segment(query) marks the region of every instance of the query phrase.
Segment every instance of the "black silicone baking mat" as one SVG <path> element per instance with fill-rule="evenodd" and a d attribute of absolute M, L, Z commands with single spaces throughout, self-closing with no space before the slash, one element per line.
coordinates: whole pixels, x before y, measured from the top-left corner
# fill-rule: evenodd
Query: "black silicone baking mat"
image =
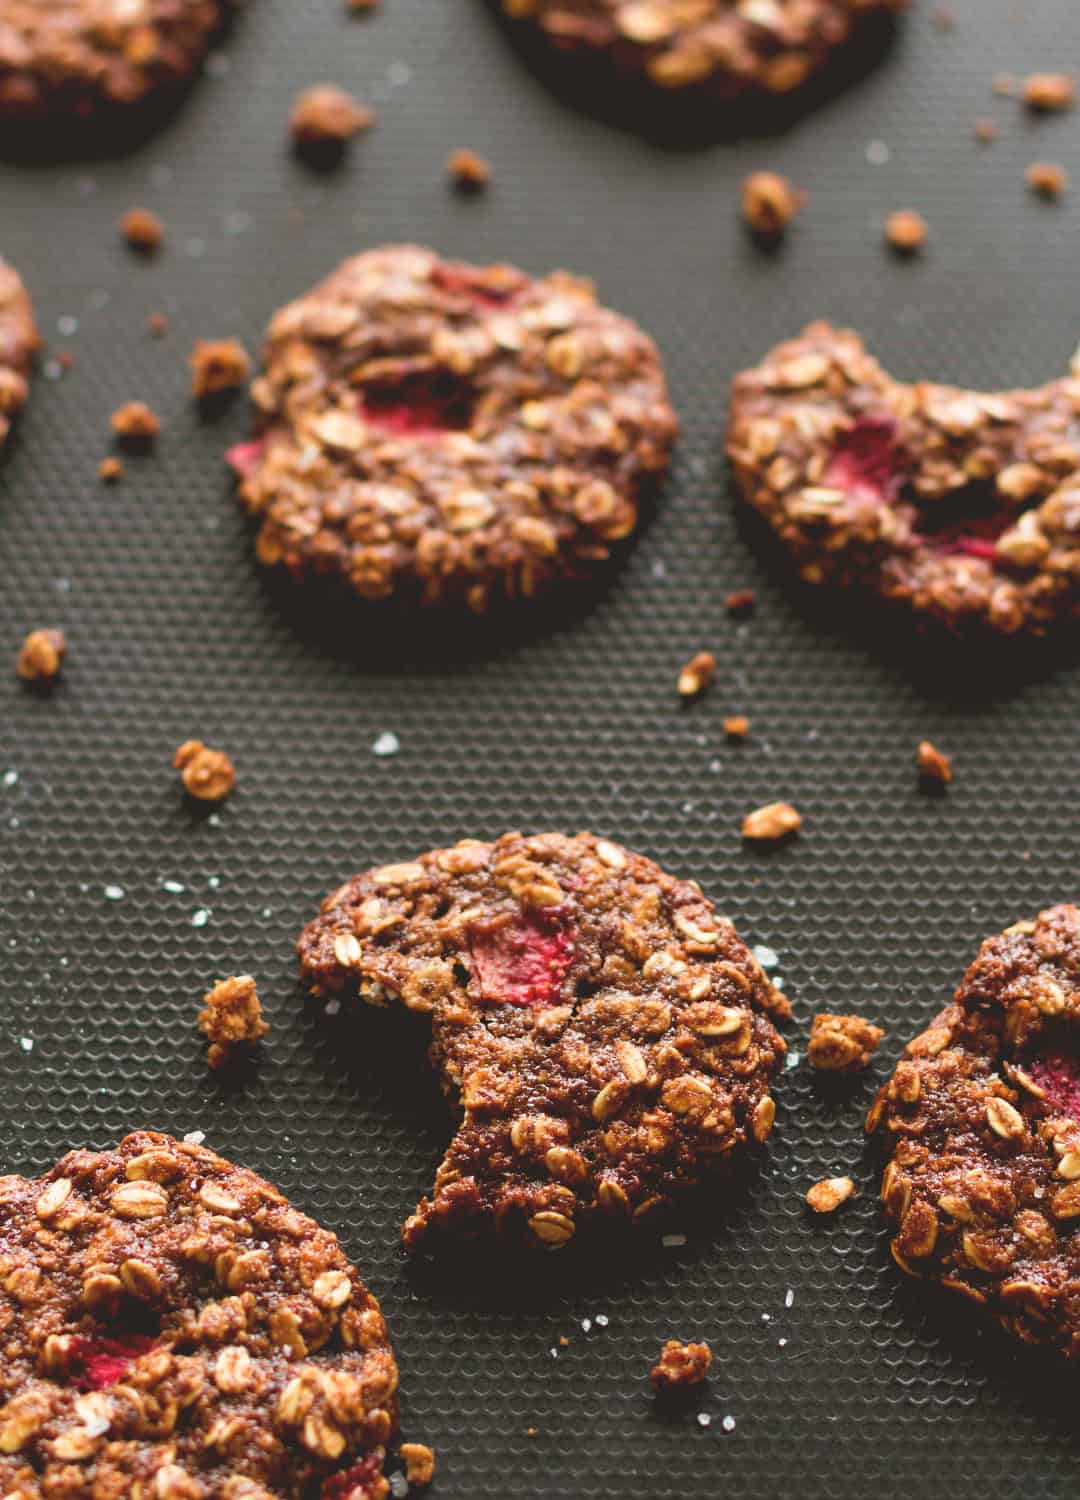
<path fill-rule="evenodd" d="M 499 1497 L 946 1493 L 959 1498 L 1076 1493 L 1076 1376 L 1010 1345 L 897 1273 L 888 1256 L 860 1125 L 876 1080 L 953 987 L 984 934 L 1077 892 L 1080 676 L 1067 664 L 1032 681 L 926 679 L 796 599 L 737 520 L 719 453 L 728 377 L 815 315 L 854 323 L 895 371 L 985 385 L 1037 383 L 1064 370 L 1080 331 L 1077 199 L 1042 205 L 1026 192 L 1023 169 L 1036 158 L 1080 168 L 1077 115 L 1032 122 L 991 78 L 1078 63 L 1080 16 L 1073 0 L 953 0 L 954 30 L 940 32 L 921 3 L 875 72 L 778 135 L 683 149 L 654 145 L 559 101 L 515 51 L 480 0 L 389 0 L 371 20 L 348 21 L 338 0 L 257 0 L 170 127 L 124 159 L 0 168 L 0 249 L 25 273 L 50 345 L 17 436 L 0 465 L 0 646 L 7 660 L 28 628 L 60 623 L 71 641 L 63 683 L 41 697 L 0 671 L 0 1160 L 3 1170 L 39 1171 L 71 1144 L 108 1144 L 136 1125 L 205 1132 L 208 1143 L 263 1173 L 336 1230 L 386 1306 L 402 1365 L 406 1431 L 439 1449 L 438 1494 Z M 399 1224 L 428 1184 L 448 1131 L 415 1024 L 387 1015 L 349 1028 L 306 1014 L 294 980 L 293 938 L 324 892 L 356 868 L 510 827 L 602 831 L 701 881 L 751 941 L 774 947 L 797 1010 L 793 1062 L 817 1008 L 856 1009 L 889 1027 L 881 1060 L 846 1094 L 824 1091 L 801 1064 L 780 1078 L 778 1126 L 766 1157 L 717 1224 L 686 1223 L 687 1241 L 600 1267 L 550 1259 L 494 1277 L 409 1270 L 397 1253 Z M 357 249 L 406 238 L 467 258 L 580 270 L 659 339 L 685 428 L 677 463 L 654 519 L 609 585 L 529 630 L 417 643 L 400 622 L 370 621 L 347 637 L 304 615 L 260 576 L 219 454 L 248 429 L 243 402 L 210 425 L 192 414 L 185 361 L 195 337 L 239 335 L 253 351 L 270 312 Z M 274 1028 L 260 1064 L 238 1090 L 211 1078 L 193 1022 L 196 1000 L 219 975 L 254 971 Z M 327 78 L 351 86 L 380 116 L 338 175 L 312 176 L 284 148 L 286 112 L 298 88 Z M 786 171 L 811 197 L 783 252 L 763 257 L 740 232 L 737 187 L 758 166 Z M 681 1420 L 661 1421 L 648 1398 L 647 1371 L 663 1337 L 706 1336 L 717 1354 L 712 1382 Z M 232 751 L 241 783 L 218 816 L 183 807 L 169 759 L 191 734 Z M 95 478 L 114 407 L 147 398 L 166 421 L 158 449 L 109 489 Z M 737 830 L 743 812 L 782 796 L 805 813 L 802 837 L 764 859 L 743 849 Z M 917 206 L 932 226 L 925 256 L 900 265 L 880 248 L 884 213 Z M 169 243 L 151 263 L 123 250 L 115 223 L 135 203 L 162 213 Z M 912 753 L 924 735 L 955 755 L 956 781 L 941 800 L 916 792 Z M 467 202 L 448 191 L 444 159 L 459 144 L 492 159 L 491 191 Z M 810 1222 L 802 1198 L 810 1182 L 848 1170 L 860 1195 L 833 1219 Z M 687 711 L 673 693 L 677 667 L 704 646 L 721 662 L 713 691 Z M 755 619 L 733 624 L 722 600 L 743 585 L 760 595 Z M 749 743 L 725 745 L 720 719 L 737 710 L 754 720 Z M 984 115 L 1001 124 L 1001 140 L 978 147 L 971 128 Z M 171 318 L 163 341 L 144 332 L 151 311 Z M 372 751 L 391 732 L 399 753 Z"/>

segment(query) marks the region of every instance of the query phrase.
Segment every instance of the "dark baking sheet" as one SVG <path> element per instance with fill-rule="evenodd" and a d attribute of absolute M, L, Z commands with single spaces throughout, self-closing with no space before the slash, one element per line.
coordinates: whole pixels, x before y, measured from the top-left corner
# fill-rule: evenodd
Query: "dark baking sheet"
<path fill-rule="evenodd" d="M 336 1 L 258 0 L 170 127 L 124 159 L 0 169 L 0 247 L 26 275 L 51 349 L 0 475 L 0 646 L 7 659 L 29 627 L 62 623 L 72 642 L 63 684 L 43 698 L 0 671 L 0 1155 L 5 1170 L 39 1171 L 71 1144 L 107 1144 L 135 1125 L 205 1131 L 210 1144 L 264 1173 L 340 1233 L 389 1314 L 402 1364 L 407 1432 L 439 1448 L 439 1494 L 497 1497 L 947 1493 L 962 1498 L 1075 1493 L 1075 1376 L 1013 1347 L 897 1273 L 888 1257 L 861 1135 L 862 1110 L 904 1039 L 935 1012 L 986 933 L 1076 892 L 1079 677 L 1067 664 L 1022 684 L 1000 673 L 927 676 L 796 598 L 735 517 L 718 451 L 729 375 L 817 314 L 856 323 L 896 372 L 988 385 L 1036 383 L 1062 370 L 1077 339 L 1077 204 L 1032 201 L 1022 171 L 1036 157 L 1078 166 L 1076 115 L 1034 124 L 991 90 L 991 75 L 1077 63 L 1080 19 L 1072 0 L 954 0 L 955 31 L 937 32 L 924 3 L 875 72 L 778 136 L 683 149 L 650 144 L 555 99 L 477 0 L 390 0 L 372 20 L 348 22 Z M 874 1074 L 837 1096 L 798 1068 L 780 1079 L 778 1128 L 766 1160 L 717 1223 L 688 1222 L 689 1243 L 601 1266 L 562 1261 L 488 1275 L 408 1269 L 397 1254 L 398 1226 L 427 1184 L 448 1132 L 415 1025 L 389 1016 L 344 1029 L 306 1015 L 294 981 L 293 938 L 325 890 L 361 866 L 509 827 L 602 830 L 702 883 L 752 941 L 773 945 L 797 1009 L 796 1052 L 816 1008 L 856 1008 L 890 1029 Z M 313 622 L 259 575 L 219 452 L 247 430 L 243 403 L 210 425 L 191 412 L 184 361 L 195 337 L 238 334 L 253 350 L 269 313 L 359 247 L 412 237 L 455 255 L 593 273 L 611 304 L 639 318 L 661 342 L 686 434 L 657 516 L 608 585 L 542 617 L 545 628 L 414 639 L 401 621 Z M 194 1005 L 214 977 L 248 969 L 257 974 L 274 1029 L 259 1067 L 236 1089 L 208 1077 Z M 284 120 L 295 89 L 329 77 L 379 107 L 379 124 L 337 176 L 312 176 L 283 149 Z M 809 189 L 810 203 L 783 252 L 767 258 L 746 243 L 736 216 L 738 183 L 752 167 L 780 168 Z M 718 1356 L 711 1384 L 681 1420 L 654 1414 L 645 1377 L 661 1340 L 671 1333 L 708 1337 Z M 241 786 L 217 818 L 184 808 L 169 764 L 175 744 L 193 733 L 234 753 Z M 114 406 L 149 398 L 167 422 L 158 450 L 109 490 L 94 475 Z M 764 859 L 740 847 L 741 813 L 782 795 L 807 816 L 799 842 Z M 926 212 L 933 238 L 923 259 L 901 266 L 879 249 L 882 214 L 908 204 Z M 138 263 L 117 242 L 116 218 L 135 202 L 162 212 L 170 240 L 155 262 Z M 486 198 L 463 202 L 446 190 L 444 159 L 459 144 L 490 156 L 496 177 Z M 957 780 L 944 800 L 917 794 L 911 757 L 922 735 L 955 754 Z M 801 1196 L 818 1176 L 851 1170 L 861 1195 L 835 1219 L 810 1223 Z M 703 645 L 721 660 L 714 691 L 687 711 L 672 692 L 677 667 Z M 757 589 L 758 617 L 738 626 L 723 613 L 727 590 Z M 753 717 L 751 742 L 726 746 L 719 723 L 732 710 Z M 970 128 L 984 114 L 1003 126 L 998 144 L 976 147 Z M 377 759 L 371 745 L 386 730 L 400 737 L 400 754 Z M 143 332 L 154 309 L 173 320 L 163 342 Z M 76 358 L 62 379 L 48 361 L 62 347 Z"/>

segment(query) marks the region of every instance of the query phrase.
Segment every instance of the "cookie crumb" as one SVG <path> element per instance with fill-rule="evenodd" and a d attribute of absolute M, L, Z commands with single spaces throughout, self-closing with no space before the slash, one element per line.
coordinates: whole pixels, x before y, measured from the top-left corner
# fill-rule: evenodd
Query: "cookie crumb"
<path fill-rule="evenodd" d="M 431 1448 L 423 1444 L 403 1443 L 400 1448 L 401 1457 L 405 1464 L 406 1476 L 409 1484 L 421 1487 L 429 1486 L 434 1476 L 435 1468 L 435 1453 Z"/>
<path fill-rule="evenodd" d="M 706 1342 L 685 1344 L 672 1338 L 663 1345 L 658 1362 L 651 1371 L 650 1379 L 657 1392 L 678 1390 L 685 1387 L 699 1385 L 706 1379 L 713 1360 L 711 1349 Z"/>
<path fill-rule="evenodd" d="M 18 655 L 16 669 L 19 677 L 26 681 L 51 681 L 59 675 L 67 647 L 66 638 L 61 630 L 53 628 L 37 629 L 26 636 Z"/>
<path fill-rule="evenodd" d="M 956 26 L 956 18 L 954 12 L 946 6 L 939 6 L 931 15 L 931 22 L 937 30 L 944 33 L 952 32 Z"/>
<path fill-rule="evenodd" d="M 162 423 L 153 410 L 145 403 L 138 401 L 131 401 L 118 408 L 111 417 L 111 425 L 114 432 L 121 441 L 131 444 L 144 444 L 152 442 L 160 432 Z"/>
<path fill-rule="evenodd" d="M 1001 134 L 998 126 L 993 120 L 986 118 L 979 118 L 975 123 L 973 131 L 974 137 L 980 144 L 989 144 L 997 140 Z"/>
<path fill-rule="evenodd" d="M 538 1429 L 535 1427 L 529 1427 L 526 1431 L 526 1436 L 531 1439 L 535 1439 L 538 1435 Z"/>
<path fill-rule="evenodd" d="M 244 383 L 250 374 L 251 362 L 241 343 L 235 338 L 215 341 L 197 341 L 190 357 L 192 372 L 192 393 L 197 402 L 226 391 L 236 389 Z"/>
<path fill-rule="evenodd" d="M 929 740 L 923 740 L 919 745 L 917 751 L 917 765 L 920 779 L 928 783 L 943 787 L 952 780 L 952 759 L 939 750 Z"/>
<path fill-rule="evenodd" d="M 145 254 L 153 253 L 164 243 L 165 237 L 164 225 L 158 216 L 149 210 L 135 207 L 127 211 L 120 220 L 120 231 L 127 244 L 132 248 Z"/>
<path fill-rule="evenodd" d="M 210 1067 L 216 1070 L 225 1066 L 234 1058 L 236 1050 L 257 1043 L 271 1029 L 263 1019 L 255 981 L 249 974 L 220 980 L 204 997 L 204 1008 L 199 1013 L 198 1024 L 210 1043 L 207 1060 Z"/>
<path fill-rule="evenodd" d="M 810 1188 L 806 1195 L 806 1202 L 816 1214 L 825 1214 L 833 1212 L 852 1196 L 855 1190 L 855 1185 L 851 1177 L 838 1177 L 820 1181 Z"/>
<path fill-rule="evenodd" d="M 1043 162 L 1034 162 L 1026 170 L 1026 182 L 1034 194 L 1049 200 L 1057 200 L 1062 196 L 1067 185 L 1067 172 L 1061 165 Z"/>
<path fill-rule="evenodd" d="M 900 254 L 911 255 L 922 249 L 928 239 L 928 226 L 922 215 L 914 210 L 897 210 L 888 216 L 885 226 L 885 237 L 889 246 Z"/>
<path fill-rule="evenodd" d="M 108 456 L 101 460 L 98 466 L 98 474 L 102 482 L 109 484 L 117 482 L 123 474 L 123 463 L 117 456 Z"/>
<path fill-rule="evenodd" d="M 812 1067 L 819 1071 L 850 1073 L 861 1071 L 867 1067 L 885 1034 L 883 1029 L 856 1015 L 844 1015 L 821 1013 L 814 1017 L 807 1052 L 808 1059 Z"/>
<path fill-rule="evenodd" d="M 723 721 L 723 731 L 728 738 L 734 740 L 741 740 L 746 738 L 750 732 L 751 722 L 748 717 L 740 715 L 726 717 Z"/>
<path fill-rule="evenodd" d="M 454 186 L 463 191 L 472 192 L 482 190 L 490 182 L 491 170 L 489 162 L 469 149 L 461 148 L 452 152 L 447 161 L 447 172 Z"/>
<path fill-rule="evenodd" d="M 1005 73 L 999 73 L 994 75 L 992 82 L 993 93 L 1001 97 L 1014 97 L 1018 88 L 1017 80 L 1013 75 Z"/>
<path fill-rule="evenodd" d="M 147 318 L 147 328 L 152 337 L 163 337 L 168 330 L 169 322 L 167 315 L 161 312 L 153 312 Z"/>
<path fill-rule="evenodd" d="M 354 15 L 369 14 L 378 8 L 379 0 L 344 0 L 344 7 L 347 12 Z"/>
<path fill-rule="evenodd" d="M 347 91 L 333 84 L 320 84 L 301 92 L 295 99 L 290 116 L 290 130 L 297 147 L 331 147 L 342 148 L 358 133 L 370 129 L 376 120 L 374 110 L 362 105 Z"/>
<path fill-rule="evenodd" d="M 1075 101 L 1075 82 L 1071 75 L 1059 73 L 1038 73 L 1027 76 L 1023 89 L 1023 101 L 1029 109 L 1038 112 L 1055 112 L 1071 108 Z"/>
<path fill-rule="evenodd" d="M 191 796 L 204 801 L 222 801 L 231 793 L 236 783 L 235 767 L 227 753 L 209 748 L 198 740 L 190 740 L 183 743 L 176 751 L 173 764 L 181 773 L 181 780 L 185 789 Z"/>
<path fill-rule="evenodd" d="M 725 602 L 725 608 L 728 614 L 734 618 L 741 619 L 749 616 L 756 610 L 756 593 L 751 589 L 745 588 L 733 591 L 727 595 Z"/>
<path fill-rule="evenodd" d="M 742 835 L 744 839 L 760 842 L 775 842 L 797 832 L 802 826 L 802 816 L 792 805 L 782 802 L 777 802 L 759 808 L 745 816 L 742 825 Z"/>
<path fill-rule="evenodd" d="M 715 677 L 717 665 L 715 657 L 711 652 L 700 651 L 681 670 L 678 677 L 677 686 L 680 696 L 687 698 L 699 695 L 708 687 Z"/>
<path fill-rule="evenodd" d="M 793 186 L 787 178 L 771 172 L 762 171 L 752 173 L 745 179 L 742 189 L 742 211 L 745 222 L 755 236 L 765 239 L 775 239 L 780 237 L 805 204 L 807 194 Z"/>

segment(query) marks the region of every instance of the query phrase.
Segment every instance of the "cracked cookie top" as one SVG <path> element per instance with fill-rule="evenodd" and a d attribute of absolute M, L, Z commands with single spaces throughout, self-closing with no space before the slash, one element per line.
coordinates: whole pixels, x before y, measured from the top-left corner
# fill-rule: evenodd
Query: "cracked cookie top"
<path fill-rule="evenodd" d="M 904 385 L 887 374 L 852 333 L 818 322 L 769 353 L 761 365 L 740 375 L 734 383 L 728 449 L 740 489 L 792 554 L 804 581 L 859 588 L 958 631 L 1040 634 L 1080 615 L 1080 377 L 1075 373 L 1037 389 L 984 394 L 926 382 Z"/>
<path fill-rule="evenodd" d="M 142 1130 L 109 1151 L 74 1150 L 40 1180 L 0 1177 L 0 1246 L 5 1354 L 0 1370 L 0 1490 L 6 1497 L 117 1500 L 139 1494 L 149 1500 L 384 1500 L 389 1488 L 381 1473 L 385 1444 L 397 1423 L 397 1371 L 381 1311 L 331 1234 L 297 1211 L 268 1182 L 201 1147 Z"/>
<path fill-rule="evenodd" d="M 735 932 L 694 882 L 675 879 L 649 860 L 591 834 L 526 836 L 510 832 L 492 843 L 470 841 L 357 876 L 328 897 L 298 942 L 303 976 L 318 995 L 342 993 L 376 1005 L 395 1000 L 432 1016 L 431 1059 L 461 1119 L 433 1187 L 404 1228 L 405 1245 L 414 1250 L 435 1230 L 461 1235 L 491 1232 L 552 1249 L 565 1245 L 593 1217 L 642 1222 L 750 1141 L 765 1141 L 776 1113 L 768 1086 L 786 1048 L 772 1023 L 791 1011 Z"/>
<path fill-rule="evenodd" d="M 496 598 L 529 598 L 550 582 L 590 573 L 636 526 L 641 495 L 666 468 L 677 428 L 655 345 L 636 325 L 597 304 L 591 285 L 559 271 L 536 281 L 508 265 L 480 268 L 444 261 L 429 250 L 401 245 L 372 251 L 345 262 L 325 282 L 278 313 L 270 324 L 263 374 L 252 385 L 258 436 L 229 451 L 245 506 L 259 521 L 257 555 L 266 565 L 283 564 L 296 576 L 336 575 L 364 598 L 463 603 L 480 613 Z"/>
<path fill-rule="evenodd" d="M 192 74 L 234 0 L 47 0 L 0 0 L 0 118 L 26 119 L 51 116 L 88 117 L 102 109 L 136 103 Z"/>
<path fill-rule="evenodd" d="M 1063 904 L 984 942 L 949 1006 L 910 1045 L 870 1111 L 866 1127 L 886 1140 L 890 1154 L 881 1195 L 894 1229 L 893 1256 L 906 1274 L 932 1277 L 996 1314 L 1007 1329 L 1026 1342 L 1050 1344 L 1071 1356 L 1080 1348 L 1080 910 Z"/>

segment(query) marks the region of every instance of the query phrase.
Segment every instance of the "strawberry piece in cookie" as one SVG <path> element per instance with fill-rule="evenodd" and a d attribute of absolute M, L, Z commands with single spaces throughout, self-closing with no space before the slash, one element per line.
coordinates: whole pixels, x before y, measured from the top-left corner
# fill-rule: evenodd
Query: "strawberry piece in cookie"
<path fill-rule="evenodd" d="M 742 495 L 768 522 L 808 583 L 834 585 L 905 608 L 911 618 L 964 634 L 1041 635 L 1080 619 L 1080 468 L 1080 365 L 1067 377 L 1038 388 L 987 394 L 924 382 L 901 384 L 880 367 L 854 333 L 818 323 L 771 351 L 758 367 L 738 375 L 733 388 L 728 450 Z"/>
<path fill-rule="evenodd" d="M 155 1346 L 155 1339 L 146 1334 L 126 1333 L 115 1336 L 98 1335 L 93 1337 L 76 1339 L 71 1351 L 71 1379 L 73 1384 L 83 1391 L 101 1390 L 118 1383 L 126 1374 L 135 1361 Z"/>
<path fill-rule="evenodd" d="M 1026 1071 L 1045 1092 L 1050 1107 L 1057 1112 L 1069 1115 L 1080 1124 L 1080 1056 L 1073 1052 L 1058 1052 L 1035 1057 L 1028 1063 Z"/>
<path fill-rule="evenodd" d="M 390 434 L 431 437 L 468 428 L 471 422 L 472 398 L 467 385 L 448 376 L 433 378 L 428 375 L 405 375 L 397 382 L 373 384 L 365 390 L 358 410 L 366 423 Z"/>
<path fill-rule="evenodd" d="M 628 1226 L 646 1223 L 745 1149 L 768 1138 L 776 1111 L 768 1087 L 786 1049 L 773 1023 L 791 1012 L 735 931 L 694 882 L 677 880 L 646 859 L 592 834 L 523 836 L 512 832 L 491 843 L 469 841 L 358 875 L 332 894 L 298 941 L 302 973 L 314 993 L 382 1005 L 392 998 L 431 1016 L 433 1062 L 463 1115 L 428 1197 L 404 1226 L 405 1245 L 412 1251 L 435 1236 L 495 1234 L 546 1249 L 559 1249 L 598 1219 Z"/>
<path fill-rule="evenodd" d="M 521 1006 L 553 1004 L 557 1001 L 574 952 L 573 940 L 565 928 L 552 925 L 548 914 L 525 911 L 519 915 L 471 925 L 469 936 L 469 946 L 482 1000 L 492 1004 L 507 1003 Z"/>
<path fill-rule="evenodd" d="M 985 941 L 950 1004 L 909 1047 L 871 1109 L 866 1126 L 886 1141 L 890 1155 L 882 1183 L 882 1200 L 894 1230 L 893 1255 L 901 1269 L 914 1276 L 933 1278 L 994 1313 L 1011 1333 L 1028 1343 L 1048 1343 L 1069 1357 L 1080 1354 L 1080 1305 L 1073 1291 L 1080 1247 L 1080 909 L 1063 904 Z"/>

